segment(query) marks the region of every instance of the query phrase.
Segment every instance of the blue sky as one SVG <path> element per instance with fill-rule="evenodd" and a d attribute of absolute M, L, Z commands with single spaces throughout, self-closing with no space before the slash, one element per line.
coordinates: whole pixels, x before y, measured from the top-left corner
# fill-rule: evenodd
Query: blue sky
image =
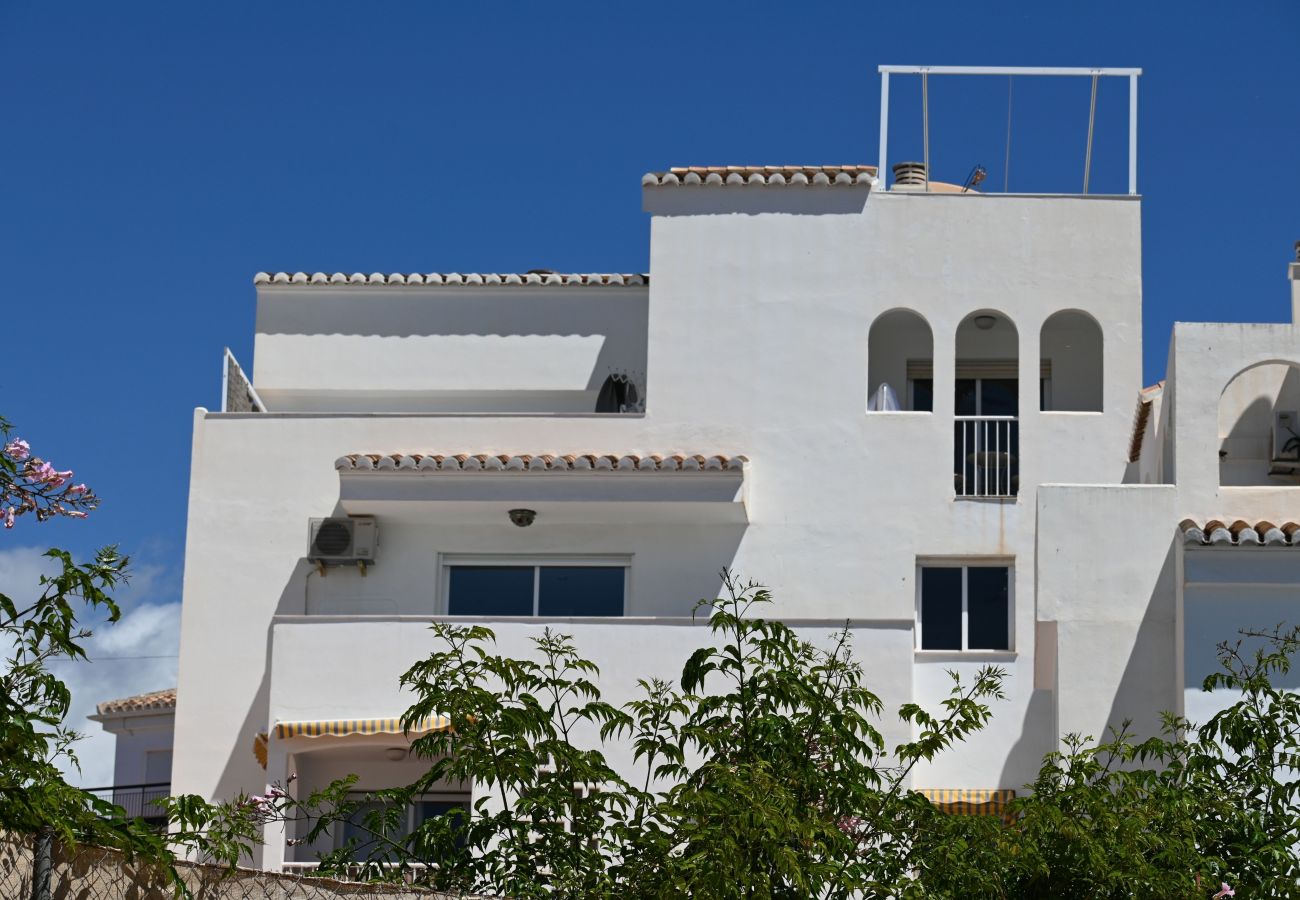
<path fill-rule="evenodd" d="M 1173 320 L 1282 321 L 1290 315 L 1283 269 L 1300 234 L 1300 7 L 1293 2 L 1148 4 L 1132 3 L 924 3 L 674 4 L 312 3 L 6 3 L 0 9 L 0 258 L 6 274 L 6 360 L 0 371 L 0 410 L 38 450 L 93 485 L 106 500 L 93 519 L 0 533 L 4 553 L 54 543 L 85 551 L 101 542 L 120 541 L 151 573 L 130 594 L 137 605 L 168 604 L 180 590 L 192 408 L 217 405 L 222 346 L 250 363 L 257 270 L 392 271 L 644 271 L 648 257 L 648 220 L 640 210 L 640 174 L 679 164 L 876 162 L 880 64 L 1141 66 L 1140 189 L 1144 195 L 1145 367 L 1148 381 L 1161 377 Z M 1016 82 L 1012 116 L 1012 189 L 1078 189 L 1087 124 L 1088 82 Z M 935 79 L 930 87 L 934 177 L 958 181 L 978 162 L 1001 187 L 1007 116 L 1006 81 L 958 84 Z M 1124 189 L 1126 98 L 1118 81 L 1100 90 L 1093 191 Z M 914 79 L 894 91 L 891 161 L 920 155 L 919 91 Z"/>

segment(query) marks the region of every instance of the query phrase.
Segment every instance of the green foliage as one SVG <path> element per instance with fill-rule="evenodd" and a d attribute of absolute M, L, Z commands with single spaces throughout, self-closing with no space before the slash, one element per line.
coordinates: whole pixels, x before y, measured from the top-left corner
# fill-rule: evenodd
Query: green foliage
<path fill-rule="evenodd" d="M 1220 670 L 1206 679 L 1203 689 L 1233 691 L 1239 698 L 1199 727 L 1168 715 L 1163 735 L 1138 742 L 1125 726 L 1101 744 L 1069 735 L 1061 752 L 1049 754 L 1028 794 L 1013 802 L 1009 824 L 990 818 L 939 817 L 923 834 L 914 896 L 943 897 L 971 895 L 1023 898 L 1205 898 L 1229 883 L 1241 897 L 1300 897 L 1300 859 L 1296 851 L 1300 825 L 1300 783 L 1296 779 L 1300 733 L 1300 699 L 1272 682 L 1287 673 L 1300 640 L 1300 630 L 1278 630 L 1243 633 L 1255 648 L 1244 653 L 1242 641 L 1219 645 Z"/>
<path fill-rule="evenodd" d="M 9 651 L 0 669 L 0 797 L 0 829 L 22 833 L 50 829 L 63 842 L 84 841 L 117 848 L 162 862 L 171 859 L 161 838 L 139 819 L 128 819 L 122 809 L 66 782 L 59 763 L 76 765 L 76 732 L 65 722 L 72 700 L 67 686 L 49 668 L 50 661 L 86 659 L 83 642 L 91 633 L 79 624 L 78 613 L 83 607 L 98 611 L 113 623 L 120 613 L 108 592 L 124 577 L 128 560 L 107 547 L 90 563 L 76 563 L 66 551 L 52 549 L 45 555 L 59 565 L 55 574 L 41 576 L 37 599 L 26 604 L 0 593 L 0 628 Z"/>
<path fill-rule="evenodd" d="M 91 635 L 78 618 L 88 611 L 113 623 L 121 614 L 110 592 L 127 577 L 128 559 L 111 547 L 100 550 L 90 563 L 77 563 L 68 552 L 53 548 L 46 553 L 54 573 L 40 576 L 33 601 L 0 594 L 0 645 L 6 657 L 0 664 L 0 831 L 30 834 L 45 830 L 64 843 L 80 841 L 123 850 L 129 855 L 169 867 L 172 858 L 163 838 L 141 820 L 128 818 L 123 809 L 67 783 L 59 764 L 76 766 L 75 744 L 79 736 L 66 722 L 72 699 L 67 685 L 48 668 L 52 661 L 85 660 L 84 640 Z M 32 511 L 39 522 L 58 514 L 80 518 L 98 501 L 83 485 L 66 486 L 72 472 L 57 472 L 29 453 L 25 441 L 9 440 L 10 424 L 0 417 L 0 500 L 4 500 L 5 528 L 12 527 L 15 514 Z"/>
<path fill-rule="evenodd" d="M 833 636 L 827 649 L 802 640 L 786 625 L 752 615 L 771 598 L 766 590 L 726 578 L 727 597 L 703 603 L 713 643 L 690 656 L 678 686 L 659 680 L 642 681 L 642 696 L 618 708 L 601 700 L 595 665 L 580 656 L 571 638 L 547 631 L 536 642 L 535 659 L 517 659 L 494 652 L 494 634 L 483 626 L 433 625 L 440 648 L 406 672 L 401 683 L 418 698 L 403 720 L 406 725 L 436 714 L 450 717 L 452 729 L 420 736 L 412 749 L 430 762 L 428 772 L 411 786 L 354 798 L 340 782 L 313 798 L 283 801 L 277 815 L 311 824 L 303 840 L 311 842 L 342 820 L 354 818 L 359 802 L 381 802 L 359 823 L 370 839 L 324 857 L 321 870 L 390 880 L 413 879 L 443 890 L 517 897 L 817 897 L 887 896 L 910 881 L 916 825 L 935 817 L 930 805 L 904 787 L 913 766 L 944 751 L 988 721 L 988 701 L 1001 697 L 1002 670 L 987 668 L 968 686 L 955 679 L 952 697 L 937 711 L 906 705 L 900 715 L 920 728 L 918 739 L 888 749 L 878 726 L 883 704 L 866 686 L 846 628 Z M 406 805 L 424 793 L 472 782 L 477 796 L 471 813 L 430 819 L 406 836 L 400 818 Z M 608 763 L 603 751 L 612 747 L 635 762 L 639 777 L 629 781 Z"/>

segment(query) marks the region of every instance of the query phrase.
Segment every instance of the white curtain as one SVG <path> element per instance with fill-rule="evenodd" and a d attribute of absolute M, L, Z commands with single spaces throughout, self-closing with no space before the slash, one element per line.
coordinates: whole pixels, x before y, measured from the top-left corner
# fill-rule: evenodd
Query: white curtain
<path fill-rule="evenodd" d="M 902 409 L 897 394 L 887 382 L 882 382 L 869 399 L 868 406 L 868 411 L 897 411 Z"/>

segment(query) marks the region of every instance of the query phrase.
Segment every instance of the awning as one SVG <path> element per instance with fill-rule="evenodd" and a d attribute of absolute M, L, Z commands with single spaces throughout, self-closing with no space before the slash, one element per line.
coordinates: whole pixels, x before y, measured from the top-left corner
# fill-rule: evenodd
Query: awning
<path fill-rule="evenodd" d="M 917 791 L 943 812 L 954 815 L 993 815 L 1005 818 L 1007 805 L 1016 797 L 1015 789 L 976 789 L 930 788 Z"/>
<path fill-rule="evenodd" d="M 418 720 L 408 729 L 402 728 L 401 718 L 386 718 L 291 721 L 276 722 L 274 730 L 275 738 L 280 740 L 297 737 L 343 736 L 382 734 L 409 734 L 418 735 L 451 729 L 450 718 L 443 716 L 435 716 Z"/>

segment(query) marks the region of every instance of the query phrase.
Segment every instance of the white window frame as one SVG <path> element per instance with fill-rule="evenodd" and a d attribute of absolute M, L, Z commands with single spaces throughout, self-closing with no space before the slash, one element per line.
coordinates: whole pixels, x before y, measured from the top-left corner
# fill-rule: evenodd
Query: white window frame
<path fill-rule="evenodd" d="M 927 654 L 966 654 L 975 655 L 1016 653 L 1015 610 L 1016 601 L 1014 560 L 999 558 L 988 559 L 984 558 L 931 558 L 918 560 L 915 572 L 915 652 Z M 972 568 L 1006 568 L 1008 577 L 1007 630 L 1008 647 L 999 649 L 983 648 L 973 649 L 968 646 L 969 635 L 968 584 L 967 570 Z M 961 627 L 961 649 L 924 648 L 922 629 L 922 607 L 923 599 L 922 570 L 935 568 L 956 568 L 962 570 Z"/>
<path fill-rule="evenodd" d="M 631 578 L 632 554 L 562 555 L 538 555 L 449 554 L 440 556 L 439 563 L 438 609 L 440 615 L 449 615 L 450 591 L 450 568 L 455 567 L 533 567 L 533 604 L 531 616 L 506 618 L 553 618 L 539 616 L 540 588 L 540 569 L 544 567 L 599 567 L 620 568 L 624 569 L 623 590 L 623 617 L 631 604 Z M 471 619 L 475 616 L 463 616 Z"/>

